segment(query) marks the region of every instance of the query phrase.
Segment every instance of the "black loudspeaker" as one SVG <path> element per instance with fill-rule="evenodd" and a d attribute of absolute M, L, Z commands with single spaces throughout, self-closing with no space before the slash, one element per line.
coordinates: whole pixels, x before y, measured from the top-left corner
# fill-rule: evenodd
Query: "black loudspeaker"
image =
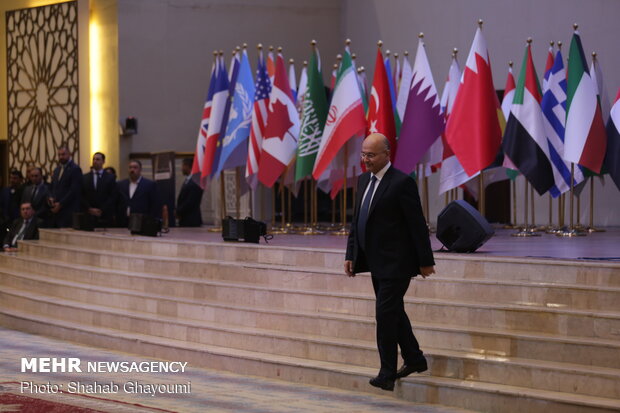
<path fill-rule="evenodd" d="M 495 232 L 491 225 L 485 219 L 476 209 L 466 202 L 462 200 L 456 200 L 447 205 L 439 214 L 437 222 L 437 238 L 448 250 L 458 252 L 474 252 L 493 236 Z"/>
<path fill-rule="evenodd" d="M 76 230 L 87 231 L 94 231 L 97 224 L 97 218 L 92 215 L 84 213 L 73 213 L 72 220 L 72 228 Z"/>
<path fill-rule="evenodd" d="M 157 236 L 161 232 L 162 228 L 162 224 L 161 220 L 145 214 L 134 213 L 130 215 L 128 228 L 132 234 L 136 235 L 153 236 Z"/>
<path fill-rule="evenodd" d="M 264 236 L 266 242 L 269 238 L 266 234 L 266 224 L 248 217 L 243 220 L 235 219 L 229 216 L 228 216 L 222 220 L 222 236 L 225 241 L 241 241 L 246 242 L 259 243 L 260 236 Z"/>

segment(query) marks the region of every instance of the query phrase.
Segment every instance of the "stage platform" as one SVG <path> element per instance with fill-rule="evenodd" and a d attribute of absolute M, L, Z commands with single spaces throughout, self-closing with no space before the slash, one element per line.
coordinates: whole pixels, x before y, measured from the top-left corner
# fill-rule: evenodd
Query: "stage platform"
<path fill-rule="evenodd" d="M 543 233 L 539 236 L 531 237 L 516 237 L 512 236 L 517 230 L 497 228 L 494 236 L 475 252 L 463 255 L 482 257 L 488 256 L 499 257 L 544 258 L 580 260 L 600 260 L 620 262 L 620 227 L 610 227 L 603 232 L 591 233 L 586 236 L 574 237 L 559 237 L 555 235 Z M 259 245 L 277 247 L 326 248 L 345 251 L 347 236 L 332 235 L 326 233 L 322 235 L 314 235 L 308 236 L 292 234 L 277 234 L 267 243 L 261 237 Z M 199 228 L 171 228 L 169 233 L 165 234 L 158 238 L 182 241 L 209 242 L 222 242 L 221 232 L 209 232 L 209 226 Z M 96 232 L 130 236 L 129 232 L 124 228 L 105 229 Z M 442 245 L 433 232 L 431 236 L 432 248 L 441 254 Z"/>
<path fill-rule="evenodd" d="M 0 254 L 0 326 L 21 331 L 149 357 L 186 361 L 192 366 L 393 397 L 406 401 L 474 411 L 498 413 L 598 413 L 620 411 L 620 294 L 619 229 L 577 238 L 560 238 L 550 235 L 532 238 L 511 238 L 512 230 L 500 230 L 475 254 L 436 253 L 436 275 L 413 280 L 404 302 L 417 337 L 429 362 L 429 371 L 398 381 L 393 395 L 369 386 L 368 379 L 377 374 L 379 364 L 375 341 L 374 296 L 368 273 L 350 279 L 343 274 L 345 236 L 326 236 L 277 235 L 267 244 L 223 242 L 220 235 L 205 228 L 174 229 L 160 237 L 131 236 L 126 229 L 88 232 L 69 230 L 41 230 L 41 240 L 21 242 L 19 252 Z M 434 249 L 441 245 L 433 238 Z"/>

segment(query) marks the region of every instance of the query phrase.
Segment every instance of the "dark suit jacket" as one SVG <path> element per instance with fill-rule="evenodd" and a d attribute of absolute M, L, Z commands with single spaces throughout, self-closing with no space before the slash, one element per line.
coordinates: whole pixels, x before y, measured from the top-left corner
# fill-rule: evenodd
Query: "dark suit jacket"
<path fill-rule="evenodd" d="M 177 206 L 176 211 L 179 218 L 179 226 L 184 227 L 194 227 L 202 225 L 202 221 L 200 209 L 200 205 L 203 194 L 203 190 L 191 178 L 188 182 L 183 184 L 177 200 Z"/>
<path fill-rule="evenodd" d="M 130 199 L 129 186 L 129 179 L 119 181 L 117 185 L 119 198 L 119 210 L 117 217 L 119 221 L 119 225 L 126 226 L 128 222 L 128 218 L 126 212 L 128 205 L 132 213 L 137 213 L 146 214 L 157 218 L 161 218 L 161 205 L 158 194 L 156 184 L 154 181 L 142 177 L 134 194 Z"/>
<path fill-rule="evenodd" d="M 359 176 L 355 210 L 347 245 L 346 259 L 354 262 L 354 273 L 370 271 L 372 275 L 381 278 L 395 278 L 415 276 L 420 273 L 420 267 L 435 265 L 431 248 L 428 229 L 423 215 L 416 182 L 409 176 L 391 166 L 386 172 L 376 189 L 369 211 L 366 227 L 366 249 L 360 248 L 357 232 L 358 215 L 364 193 L 371 176 L 370 171 Z"/>
<path fill-rule="evenodd" d="M 39 219 L 40 223 L 45 223 L 50 224 L 51 214 L 48 199 L 51 195 L 50 185 L 42 181 L 33 197 L 33 194 L 35 189 L 35 185 L 28 185 L 23 192 L 21 202 L 30 202 L 35 212 L 35 216 Z M 42 227 L 47 225 L 43 224 Z"/>
<path fill-rule="evenodd" d="M 19 212 L 21 198 L 23 190 L 23 185 L 13 190 L 11 187 L 0 188 L 0 213 L 3 215 L 0 217 L 0 221 L 5 220 L 8 225 L 15 219 L 20 217 L 20 210 Z"/>
<path fill-rule="evenodd" d="M 60 202 L 61 208 L 54 218 L 56 226 L 61 227 L 68 227 L 72 225 L 72 216 L 74 212 L 80 212 L 80 203 L 82 180 L 82 172 L 79 166 L 70 160 L 65 167 L 62 177 L 60 179 L 61 164 L 56 168 L 52 175 L 52 195 L 56 202 Z"/>
<path fill-rule="evenodd" d="M 115 177 L 106 172 L 103 172 L 95 190 L 93 178 L 93 171 L 83 175 L 81 206 L 84 213 L 90 208 L 102 209 L 101 224 L 111 225 L 115 212 L 117 193 L 117 187 Z"/>
<path fill-rule="evenodd" d="M 18 234 L 21 228 L 24 220 L 20 217 L 13 221 L 8 232 L 4 238 L 2 246 L 7 245 L 11 247 L 16 247 L 16 245 L 12 243 L 13 238 Z M 24 240 L 39 239 L 39 233 L 37 220 L 36 216 L 33 216 L 24 233 Z"/>

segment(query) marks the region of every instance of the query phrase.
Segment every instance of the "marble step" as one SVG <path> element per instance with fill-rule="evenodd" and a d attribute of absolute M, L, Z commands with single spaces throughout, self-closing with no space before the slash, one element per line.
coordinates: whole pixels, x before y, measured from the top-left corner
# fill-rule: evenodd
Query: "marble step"
<path fill-rule="evenodd" d="M 477 279 L 458 279 L 446 278 L 439 274 L 424 280 L 414 279 L 410 287 L 410 295 L 420 298 L 440 298 L 448 300 L 457 300 L 491 302 L 555 308 L 582 309 L 598 311 L 620 311 L 620 288 L 545 283 L 483 280 Z M 208 279 L 221 281 L 249 283 L 261 285 L 280 285 L 289 288 L 317 290 L 335 290 L 364 293 L 372 293 L 371 283 L 368 275 L 364 274 L 353 280 L 336 271 L 328 270 L 319 273 L 315 267 L 296 267 L 294 271 L 286 266 L 261 264 L 246 264 L 231 262 L 210 260 Z M 97 267 L 71 264 L 56 260 L 17 256 L 11 259 L 0 256 L 0 262 L 5 266 L 67 279 L 71 275 L 72 279 L 79 280 L 89 276 L 91 284 L 107 281 L 118 273 Z M 200 281 L 185 278 L 183 291 L 165 281 L 157 284 L 157 288 L 163 291 L 173 291 L 182 297 L 194 297 L 193 285 L 200 285 Z M 144 291 L 148 286 L 135 284 L 135 280 L 117 279 L 113 285 Z"/>
<path fill-rule="evenodd" d="M 387 393 L 367 385 L 368 379 L 376 374 L 376 369 L 337 363 L 303 359 L 187 342 L 116 330 L 57 320 L 48 316 L 28 314 L 15 309 L 0 311 L 0 325 L 66 340 L 163 359 L 188 361 L 190 366 L 199 366 L 247 374 L 358 391 L 363 391 L 425 403 L 432 403 L 494 413 L 512 413 L 527 411 L 531 413 L 546 413 L 553 411 L 572 413 L 599 413 L 615 411 L 620 407 L 620 401 L 614 399 L 578 394 L 544 390 L 426 375 L 419 375 L 398 381 L 394 393 Z"/>
<path fill-rule="evenodd" d="M 123 253 L 145 254 L 150 256 L 193 258 L 296 266 L 325 268 L 341 271 L 344 257 L 344 250 L 315 248 L 279 247 L 261 244 L 256 245 L 216 242 L 201 242 L 159 238 L 140 237 L 98 232 L 91 233 L 71 230 L 41 230 L 41 239 L 51 241 L 57 245 L 77 246 L 81 248 L 93 248 Z M 437 269 L 442 276 L 453 278 L 475 278 L 496 280 L 529 281 L 548 283 L 561 283 L 600 286 L 620 287 L 620 263 L 567 260 L 483 256 L 470 254 L 436 253 Z"/>
<path fill-rule="evenodd" d="M 451 325 L 466 325 L 485 328 L 491 325 L 503 329 L 557 334 L 561 336 L 608 339 L 617 339 L 620 334 L 620 313 L 585 310 L 575 310 L 518 304 L 489 303 L 413 297 L 409 295 L 405 299 L 407 310 L 413 322 L 418 321 Z M 200 288 L 191 288 L 194 292 L 193 298 L 198 299 L 232 303 L 242 303 L 263 308 L 276 308 L 286 310 L 297 310 L 370 316 L 374 315 L 374 296 L 369 294 L 341 292 L 337 291 L 329 292 L 203 280 Z M 168 311 L 178 311 L 178 305 L 173 304 Z M 180 288 L 184 288 L 183 283 L 179 283 Z"/>
<path fill-rule="evenodd" d="M 87 305 L 66 300 L 58 300 L 50 304 L 44 296 L 8 290 L 2 294 L 7 307 L 23 310 L 30 307 L 35 315 L 55 314 L 66 321 L 79 323 L 160 337 L 250 351 L 260 350 L 269 354 L 320 361 L 335 362 L 378 369 L 378 361 L 374 343 L 368 341 L 336 339 L 310 335 L 253 328 L 232 327 L 216 323 L 182 321 L 175 318 L 149 315 L 137 312 L 116 310 L 96 305 Z M 429 349 L 430 375 L 471 380 L 558 391 L 567 391 L 601 397 L 620 398 L 620 371 L 615 369 L 501 357 L 482 356 L 453 351 Z M 27 301 L 39 304 L 27 306 L 22 305 Z"/>
<path fill-rule="evenodd" d="M 210 301 L 172 298 L 155 293 L 128 291 L 121 289 L 51 279 L 4 269 L 0 271 L 0 286 L 6 291 L 16 289 L 22 292 L 45 296 L 47 301 L 69 300 L 76 305 L 96 305 L 120 312 L 135 311 L 150 317 L 168 317 L 185 322 L 220 323 L 225 319 L 227 325 L 243 328 L 266 329 L 282 332 L 286 334 L 307 334 L 334 339 L 374 342 L 375 326 L 373 318 L 350 315 L 328 314 L 305 311 L 282 310 L 266 308 L 262 309 L 242 303 L 219 303 Z M 530 333 L 466 327 L 424 323 L 415 321 L 414 329 L 422 346 L 451 351 L 456 350 L 478 356 L 499 358 L 514 357 L 607 367 L 620 368 L 620 342 L 607 340 L 570 339 L 549 335 L 534 335 Z M 154 280 L 151 284 L 159 283 Z"/>

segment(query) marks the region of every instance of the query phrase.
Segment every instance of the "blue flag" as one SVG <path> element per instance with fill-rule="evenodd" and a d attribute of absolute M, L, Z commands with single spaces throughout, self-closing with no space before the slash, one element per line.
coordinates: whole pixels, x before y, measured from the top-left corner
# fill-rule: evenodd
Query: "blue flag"
<path fill-rule="evenodd" d="M 221 153 L 216 174 L 223 170 L 245 165 L 247 157 L 247 139 L 250 133 L 251 122 L 255 91 L 255 87 L 249 62 L 246 51 L 244 51 L 240 63 L 237 76 L 225 135 L 222 140 Z"/>

